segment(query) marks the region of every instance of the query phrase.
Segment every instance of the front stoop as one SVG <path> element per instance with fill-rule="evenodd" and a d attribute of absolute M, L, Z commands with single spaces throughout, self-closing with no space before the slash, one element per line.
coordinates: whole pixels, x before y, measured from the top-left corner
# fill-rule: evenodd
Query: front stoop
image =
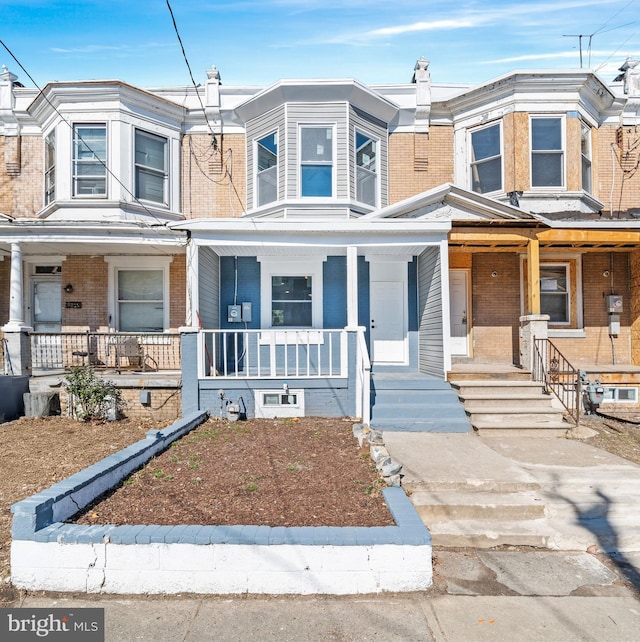
<path fill-rule="evenodd" d="M 563 420 L 563 411 L 553 396 L 543 392 L 540 384 L 529 380 L 485 378 L 481 379 L 455 380 L 450 383 L 463 404 L 474 430 L 485 436 L 506 436 L 510 435 L 556 437 L 564 437 L 570 426 Z"/>
<path fill-rule="evenodd" d="M 449 383 L 441 379 L 416 372 L 408 371 L 387 372 L 387 371 L 371 373 L 371 415 L 370 426 L 385 431 L 459 433 L 471 432 L 471 425 L 458 396 Z"/>

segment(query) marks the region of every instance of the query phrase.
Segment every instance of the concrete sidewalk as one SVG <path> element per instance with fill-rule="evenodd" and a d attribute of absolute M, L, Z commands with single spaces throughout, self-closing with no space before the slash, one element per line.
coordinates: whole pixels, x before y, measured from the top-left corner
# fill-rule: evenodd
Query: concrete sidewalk
<path fill-rule="evenodd" d="M 107 642 L 146 640 L 161 642 L 328 640 L 353 641 L 377 640 L 462 642 L 486 640 L 512 642 L 593 640 L 622 642 L 638 640 L 640 628 L 640 546 L 633 548 L 640 533 L 640 467 L 581 443 L 560 439 L 512 438 L 482 439 L 476 436 L 408 433 L 385 433 L 385 444 L 393 457 L 404 464 L 404 483 L 417 493 L 437 489 L 439 496 L 477 492 L 481 495 L 535 493 L 545 502 L 545 518 L 530 520 L 539 529 L 552 524 L 558 534 L 551 544 L 575 542 L 577 549 L 547 550 L 513 546 L 490 550 L 434 548 L 434 587 L 419 593 L 340 597 L 195 596 L 143 597 L 27 595 L 17 606 L 31 608 L 63 608 L 104 607 Z M 602 518 L 630 548 L 619 554 L 603 553 L 596 531 L 575 523 L 582 515 L 591 527 Z M 587 553 L 583 541 L 570 530 L 572 521 L 597 545 Z M 599 509 L 605 495 L 605 513 Z M 567 522 L 568 535 L 560 524 Z"/>

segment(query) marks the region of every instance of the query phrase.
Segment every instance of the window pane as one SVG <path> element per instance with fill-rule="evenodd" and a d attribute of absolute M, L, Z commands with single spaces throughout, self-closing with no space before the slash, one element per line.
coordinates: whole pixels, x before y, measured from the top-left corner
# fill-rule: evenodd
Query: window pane
<path fill-rule="evenodd" d="M 563 185 L 563 154 L 555 153 L 536 153 L 532 155 L 532 186 L 547 187 L 545 186 L 560 187 Z"/>
<path fill-rule="evenodd" d="M 301 194 L 306 197 L 332 197 L 332 167 L 329 165 L 302 165 L 301 172 L 302 187 Z"/>
<path fill-rule="evenodd" d="M 567 269 L 563 266 L 541 266 L 540 271 L 540 285 L 541 291 L 550 292 L 567 292 Z"/>
<path fill-rule="evenodd" d="M 73 191 L 73 196 L 106 196 L 106 125 L 78 126 L 74 126 Z"/>
<path fill-rule="evenodd" d="M 164 175 L 159 175 L 150 171 L 140 168 L 136 168 L 136 197 L 142 199 L 162 203 L 164 202 L 164 186 L 165 182 Z"/>
<path fill-rule="evenodd" d="M 485 193 L 500 190 L 502 189 L 501 162 L 501 157 L 493 159 L 472 166 L 472 188 L 474 192 L 481 193 Z"/>
<path fill-rule="evenodd" d="M 500 143 L 500 125 L 488 127 L 473 132 L 471 136 L 473 161 L 477 161 L 494 156 L 498 156 L 501 154 Z"/>
<path fill-rule="evenodd" d="M 376 174 L 358 167 L 357 170 L 357 200 L 372 206 L 376 206 L 377 181 Z"/>
<path fill-rule="evenodd" d="M 275 166 L 267 170 L 260 172 L 257 177 L 258 199 L 258 205 L 260 206 L 277 200 L 277 169 Z"/>
<path fill-rule="evenodd" d="M 376 160 L 377 141 L 356 131 L 356 166 L 365 168 L 372 172 L 377 171 Z"/>
<path fill-rule="evenodd" d="M 118 299 L 121 301 L 125 300 L 132 301 L 162 301 L 163 297 L 163 270 L 120 270 L 118 273 Z"/>
<path fill-rule="evenodd" d="M 300 302 L 273 302 L 272 307 L 272 326 L 283 326 L 308 327 L 312 327 L 312 306 L 311 302 L 304 303 Z"/>
<path fill-rule="evenodd" d="M 582 178 L 582 189 L 587 192 L 591 193 L 591 161 L 587 158 L 583 156 L 581 164 Z"/>
<path fill-rule="evenodd" d="M 277 162 L 277 147 L 276 134 L 272 134 L 258 141 L 257 145 L 258 159 L 258 172 L 275 166 Z"/>
<path fill-rule="evenodd" d="M 136 164 L 162 171 L 164 172 L 165 168 L 165 157 L 166 139 L 161 137 L 138 131 L 136 131 L 136 141 L 135 160 Z"/>
<path fill-rule="evenodd" d="M 161 303 L 120 302 L 119 307 L 119 331 L 124 332 L 156 332 L 163 331 L 163 307 Z"/>
<path fill-rule="evenodd" d="M 303 276 L 273 276 L 272 281 L 272 326 L 312 327 L 312 278 Z"/>
<path fill-rule="evenodd" d="M 301 158 L 302 162 L 326 161 L 330 163 L 333 159 L 332 142 L 332 129 L 324 127 L 303 127 L 301 130 Z"/>
<path fill-rule="evenodd" d="M 278 196 L 277 181 L 277 135 L 275 133 L 261 139 L 257 143 L 257 202 L 259 206 L 276 201 Z"/>
<path fill-rule="evenodd" d="M 537 118 L 531 120 L 532 138 L 532 150 L 562 150 L 562 142 L 561 119 L 557 118 Z"/>
<path fill-rule="evenodd" d="M 567 305 L 568 299 L 565 294 L 555 294 L 541 293 L 541 313 L 550 316 L 550 323 L 569 322 Z"/>

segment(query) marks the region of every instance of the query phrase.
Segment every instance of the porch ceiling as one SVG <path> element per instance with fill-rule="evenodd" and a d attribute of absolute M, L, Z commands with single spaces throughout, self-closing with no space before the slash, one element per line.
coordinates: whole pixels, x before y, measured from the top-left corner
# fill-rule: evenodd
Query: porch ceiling
<path fill-rule="evenodd" d="M 296 257 L 304 258 L 305 257 L 330 255 L 335 256 L 344 256 L 347 252 L 346 246 L 329 245 L 303 246 L 279 245 L 275 246 L 247 245 L 220 245 L 214 244 L 213 248 L 219 256 L 265 256 L 289 258 Z M 406 245 L 376 245 L 370 246 L 364 245 L 358 246 L 358 255 L 413 256 L 420 254 L 428 244 L 408 244 Z"/>

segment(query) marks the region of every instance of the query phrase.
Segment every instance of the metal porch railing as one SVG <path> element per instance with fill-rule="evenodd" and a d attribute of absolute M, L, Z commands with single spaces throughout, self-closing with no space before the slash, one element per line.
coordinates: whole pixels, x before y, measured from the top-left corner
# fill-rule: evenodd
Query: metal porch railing
<path fill-rule="evenodd" d="M 557 397 L 577 426 L 580 418 L 581 396 L 581 384 L 579 371 L 572 365 L 549 339 L 534 338 L 533 379 L 543 385 L 546 391 L 551 392 Z"/>
<path fill-rule="evenodd" d="M 181 370 L 180 337 L 179 333 L 156 333 L 152 334 L 130 333 L 110 333 L 88 332 L 80 333 L 62 332 L 60 333 L 34 333 L 30 334 L 32 371 L 68 370 L 84 365 L 90 365 L 97 369 L 112 369 L 118 372 L 125 370 L 142 371 Z"/>
<path fill-rule="evenodd" d="M 207 330 L 200 331 L 199 360 L 201 377 L 248 378 L 326 378 L 347 376 L 347 333 L 343 330 L 310 329 L 306 330 Z"/>

